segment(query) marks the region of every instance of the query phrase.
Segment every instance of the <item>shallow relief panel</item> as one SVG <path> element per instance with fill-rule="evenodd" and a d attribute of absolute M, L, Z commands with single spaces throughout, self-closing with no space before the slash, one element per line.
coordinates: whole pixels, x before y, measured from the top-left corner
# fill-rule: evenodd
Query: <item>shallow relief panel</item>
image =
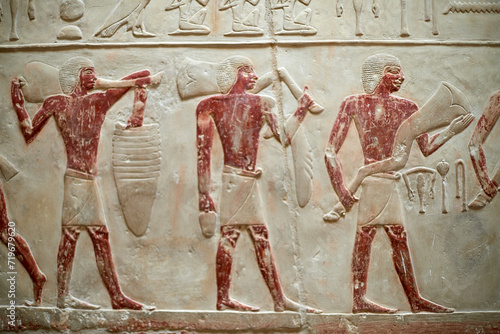
<path fill-rule="evenodd" d="M 151 330 L 203 332 L 365 332 L 377 324 L 416 332 L 424 326 L 441 333 L 447 325 L 493 332 L 498 326 L 498 204 L 498 99 L 498 15 L 494 9 L 463 9 L 461 4 L 449 2 L 371 1 L 159 1 L 103 2 L 100 7 L 91 1 L 35 2 L 36 20 L 20 23 L 29 2 L 19 4 L 18 41 L 9 41 L 9 12 L 3 7 L 1 56 L 1 134 L 2 240 L 7 246 L 0 252 L 2 329 L 64 329 L 72 331 L 144 331 Z M 65 28 L 71 24 L 81 30 L 81 39 L 57 37 Z M 53 23 L 32 35 L 30 31 L 43 17 Z M 11 301 L 15 304 L 14 323 L 9 323 Z M 471 27 L 480 22 L 485 30 L 456 28 Z"/>

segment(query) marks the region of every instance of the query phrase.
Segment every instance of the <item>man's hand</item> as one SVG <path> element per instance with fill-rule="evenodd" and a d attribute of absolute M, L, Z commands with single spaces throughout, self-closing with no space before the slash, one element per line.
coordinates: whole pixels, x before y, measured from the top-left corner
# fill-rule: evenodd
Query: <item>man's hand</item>
<path fill-rule="evenodd" d="M 200 193 L 199 196 L 199 211 L 204 212 L 210 212 L 208 211 L 217 212 L 216 207 L 214 202 L 210 195 L 207 193 Z"/>
<path fill-rule="evenodd" d="M 305 86 L 303 95 L 298 99 L 299 107 L 302 108 L 309 109 L 312 105 L 314 102 L 313 98 L 307 93 L 307 86 L 306 88 Z"/>
<path fill-rule="evenodd" d="M 456 118 L 452 121 L 448 127 L 448 130 L 454 135 L 455 135 L 461 132 L 469 126 L 474 119 L 474 116 L 471 114 L 466 114 L 468 115 L 463 115 Z"/>
<path fill-rule="evenodd" d="M 25 102 L 24 97 L 24 96 L 21 89 L 22 83 L 21 79 L 16 78 L 12 80 L 11 85 L 11 96 L 12 102 L 16 110 L 20 110 L 24 109 Z"/>

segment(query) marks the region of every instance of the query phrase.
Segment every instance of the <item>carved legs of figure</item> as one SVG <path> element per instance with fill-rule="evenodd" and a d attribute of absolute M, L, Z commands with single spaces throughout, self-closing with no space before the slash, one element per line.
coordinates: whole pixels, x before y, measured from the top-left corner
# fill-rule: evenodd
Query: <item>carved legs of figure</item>
<path fill-rule="evenodd" d="M 89 226 L 87 229 L 93 243 L 96 257 L 97 266 L 103 281 L 110 295 L 113 309 L 119 309 L 150 310 L 155 308 L 149 308 L 125 296 L 121 290 L 118 279 L 109 241 L 109 232 L 106 226 Z M 70 295 L 69 290 L 71 275 L 77 240 L 80 234 L 81 226 L 63 227 L 63 233 L 59 247 L 57 276 L 58 282 L 58 298 L 57 305 L 60 309 L 68 307 L 80 309 L 96 309 L 100 307 L 82 301 Z"/>
<path fill-rule="evenodd" d="M 390 309 L 376 304 L 366 298 L 368 272 L 370 259 L 371 247 L 373 241 L 376 234 L 376 226 L 370 225 L 366 226 L 358 227 L 355 240 L 352 262 L 353 304 L 353 313 L 360 313 L 364 312 L 377 313 L 395 313 L 397 309 Z"/>
<path fill-rule="evenodd" d="M 221 235 L 218 244 L 216 259 L 216 270 L 217 292 L 217 302 L 216 306 L 217 310 L 233 309 L 240 311 L 258 311 L 259 308 L 250 306 L 239 302 L 229 297 L 229 292 L 231 281 L 231 271 L 233 259 L 233 255 L 236 245 L 236 243 L 241 233 L 238 227 L 232 226 L 221 226 Z"/>
<path fill-rule="evenodd" d="M 33 283 L 34 302 L 25 302 L 30 306 L 39 306 L 41 303 L 41 299 L 43 288 L 47 279 L 46 277 L 40 269 L 27 243 L 22 236 L 15 232 L 13 238 L 15 250 L 15 255 L 18 260 L 24 267 L 28 273 Z M 0 240 L 7 246 L 13 240 L 8 240 L 12 233 L 9 230 L 9 221 L 7 213 L 5 197 L 0 186 Z"/>
<path fill-rule="evenodd" d="M 321 311 L 316 309 L 299 304 L 291 300 L 285 296 L 275 263 L 270 244 L 268 234 L 268 228 L 264 225 L 255 225 L 249 227 L 250 232 L 254 242 L 257 261 L 262 275 L 268 287 L 274 302 L 274 308 L 276 312 L 282 312 L 286 310 L 298 312 L 303 309 L 310 313 L 321 313 Z"/>
<path fill-rule="evenodd" d="M 69 307 L 79 309 L 98 309 L 99 306 L 87 303 L 72 296 L 69 292 L 70 283 L 74 257 L 76 249 L 76 243 L 80 234 L 80 227 L 62 227 L 62 233 L 57 259 L 57 275 L 58 293 L 57 306 L 60 308 L 64 308 Z"/>
<path fill-rule="evenodd" d="M 390 240 L 392 248 L 392 255 L 395 268 L 407 297 L 410 304 L 411 309 L 413 313 L 422 312 L 445 313 L 450 313 L 455 310 L 451 308 L 447 308 L 424 299 L 419 293 L 414 273 L 405 230 L 403 226 L 399 225 L 386 225 L 384 228 Z"/>
<path fill-rule="evenodd" d="M 269 241 L 267 227 L 263 225 L 254 225 L 248 227 L 255 246 L 255 251 L 258 265 L 265 282 L 268 287 L 274 302 L 274 307 L 276 312 L 282 312 L 286 310 L 293 311 L 298 311 L 302 309 L 312 313 L 320 313 L 321 311 L 299 304 L 287 298 L 284 293 L 282 287 L 276 267 Z M 231 280 L 231 270 L 233 259 L 233 254 L 243 226 L 223 226 L 221 229 L 221 235 L 218 245 L 216 261 L 217 287 L 217 310 L 232 309 L 240 311 L 258 311 L 259 308 L 243 304 L 229 297 L 229 292 Z"/>
<path fill-rule="evenodd" d="M 27 243 L 22 236 L 15 232 L 13 237 L 8 225 L 9 221 L 6 209 L 6 203 L 2 189 L 0 187 L 0 239 L 6 246 L 13 241 L 8 238 L 12 237 L 15 248 L 15 255 L 18 260 L 24 267 L 28 273 L 33 283 L 34 302 L 25 302 L 29 306 L 39 306 L 41 303 L 43 288 L 47 279 L 46 277 L 40 269 Z"/>
<path fill-rule="evenodd" d="M 148 307 L 131 299 L 123 294 L 118 279 L 118 277 L 111 250 L 109 239 L 109 232 L 107 226 L 91 226 L 87 228 L 93 244 L 96 257 L 96 261 L 99 272 L 111 298 L 112 306 L 113 309 L 151 310 L 155 307 Z"/>

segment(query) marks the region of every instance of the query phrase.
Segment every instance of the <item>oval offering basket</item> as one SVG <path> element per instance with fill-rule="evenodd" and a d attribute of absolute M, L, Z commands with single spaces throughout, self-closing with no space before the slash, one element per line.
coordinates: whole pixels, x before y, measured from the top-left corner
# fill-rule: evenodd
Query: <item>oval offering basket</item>
<path fill-rule="evenodd" d="M 117 187 L 118 197 L 127 226 L 136 236 L 140 236 L 144 234 L 148 227 L 152 209 L 156 195 L 161 162 L 161 140 L 159 134 L 159 128 L 158 124 L 149 124 L 138 127 L 127 129 L 125 125 L 118 123 L 113 136 L 113 155 L 112 155 L 114 178 Z"/>

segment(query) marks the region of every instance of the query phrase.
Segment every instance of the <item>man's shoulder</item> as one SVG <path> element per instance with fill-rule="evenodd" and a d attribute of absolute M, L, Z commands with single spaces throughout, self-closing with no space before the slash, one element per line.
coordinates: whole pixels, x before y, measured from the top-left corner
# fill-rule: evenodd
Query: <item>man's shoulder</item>
<path fill-rule="evenodd" d="M 388 97 L 395 103 L 399 105 L 403 105 L 407 107 L 418 108 L 417 104 L 413 101 L 409 99 L 397 96 L 391 95 Z"/>
<path fill-rule="evenodd" d="M 64 104 L 68 102 L 71 98 L 69 95 L 61 94 L 57 94 L 55 95 L 51 95 L 46 98 L 45 97 L 44 104 L 46 105 L 50 105 L 59 104 L 63 103 Z"/>

